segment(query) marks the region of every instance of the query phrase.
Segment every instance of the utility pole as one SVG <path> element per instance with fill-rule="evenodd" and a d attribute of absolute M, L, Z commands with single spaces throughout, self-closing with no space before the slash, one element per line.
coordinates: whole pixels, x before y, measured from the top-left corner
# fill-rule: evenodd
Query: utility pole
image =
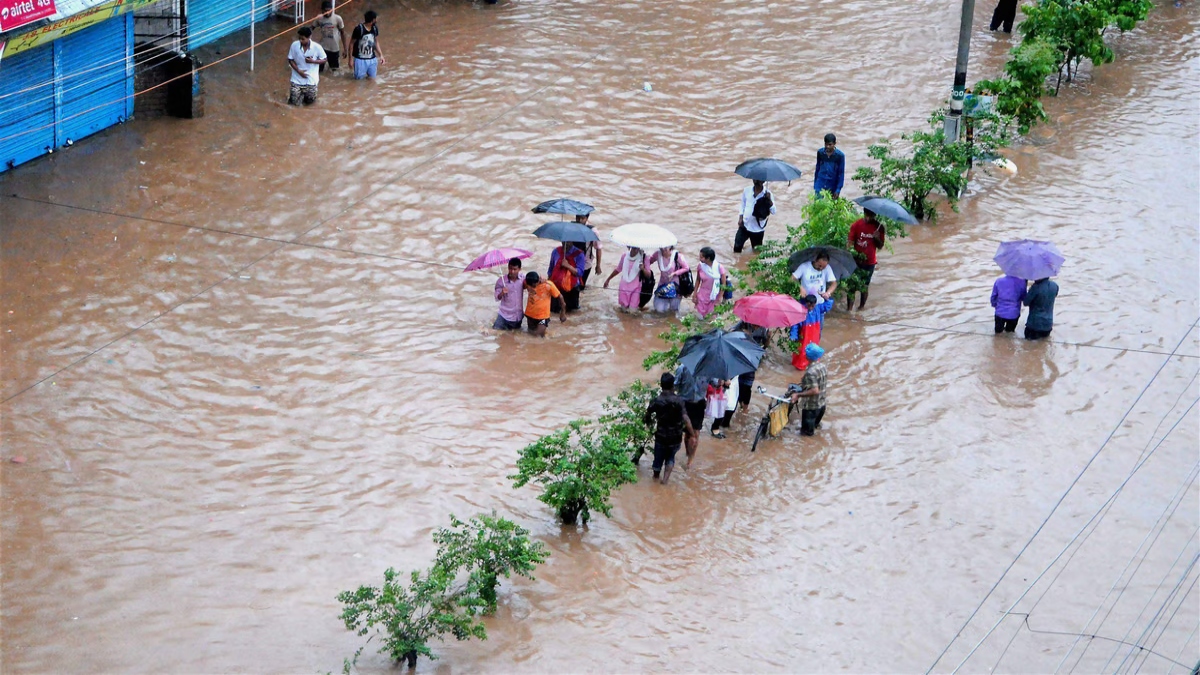
<path fill-rule="evenodd" d="M 945 140 L 947 144 L 955 142 L 959 139 L 966 88 L 966 80 L 974 11 L 975 0 L 963 0 L 955 74 L 949 113 L 946 117 L 944 122 Z"/>

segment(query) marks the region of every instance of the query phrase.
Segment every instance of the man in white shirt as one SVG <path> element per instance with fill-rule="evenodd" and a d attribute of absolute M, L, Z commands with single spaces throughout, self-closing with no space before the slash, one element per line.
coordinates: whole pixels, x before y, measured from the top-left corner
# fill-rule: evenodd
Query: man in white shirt
<path fill-rule="evenodd" d="M 829 265 L 829 255 L 823 252 L 818 254 L 813 261 L 803 263 L 793 272 L 793 277 L 799 281 L 804 290 L 804 295 L 812 295 L 821 298 L 821 302 L 832 298 L 837 286 L 837 280 L 835 274 Z"/>
<path fill-rule="evenodd" d="M 738 230 L 735 236 L 734 253 L 741 253 L 747 240 L 751 242 L 752 248 L 756 249 L 762 245 L 767 219 L 776 212 L 771 193 L 766 187 L 764 181 L 754 180 L 752 186 L 745 188 L 742 195 Z"/>
<path fill-rule="evenodd" d="M 316 101 L 320 65 L 327 63 L 327 56 L 321 45 L 311 40 L 312 29 L 305 25 L 298 30 L 299 39 L 291 44 L 288 54 L 288 62 L 291 69 L 291 82 L 288 103 L 292 105 L 310 105 Z"/>

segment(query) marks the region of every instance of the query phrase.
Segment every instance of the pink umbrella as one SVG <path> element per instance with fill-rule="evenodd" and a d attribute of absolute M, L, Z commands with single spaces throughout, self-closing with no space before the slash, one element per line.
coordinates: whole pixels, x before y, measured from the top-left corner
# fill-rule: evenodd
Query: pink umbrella
<path fill-rule="evenodd" d="M 745 322 L 769 329 L 789 327 L 803 322 L 807 315 L 807 310 L 803 305 L 790 296 L 771 292 L 759 292 L 740 299 L 734 305 L 733 313 Z"/>
<path fill-rule="evenodd" d="M 480 256 L 467 265 L 464 271 L 471 271 L 490 268 L 502 265 L 506 265 L 511 258 L 526 259 L 530 257 L 534 254 L 527 250 L 512 248 L 500 248 L 488 252 Z"/>

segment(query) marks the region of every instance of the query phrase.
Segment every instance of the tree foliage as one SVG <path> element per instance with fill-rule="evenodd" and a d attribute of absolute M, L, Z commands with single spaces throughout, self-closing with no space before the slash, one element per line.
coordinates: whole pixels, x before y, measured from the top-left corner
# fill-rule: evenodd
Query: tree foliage
<path fill-rule="evenodd" d="M 486 631 L 474 612 L 462 604 L 458 595 L 452 592 L 454 575 L 437 566 L 425 571 L 412 571 L 406 579 L 391 568 L 385 570 L 383 586 L 361 586 L 355 591 L 342 592 L 336 597 L 344 606 L 340 618 L 348 629 L 363 637 L 373 631 L 382 641 L 381 651 L 396 661 L 406 660 L 410 668 L 415 667 L 418 655 L 436 659 L 428 644 L 434 639 L 442 640 L 447 632 L 459 640 L 474 638 L 486 639 Z M 345 670 L 349 670 L 354 661 L 347 661 Z"/>
<path fill-rule="evenodd" d="M 968 182 L 967 172 L 975 160 L 989 160 L 996 156 L 996 151 L 1009 143 L 1008 118 L 993 113 L 971 117 L 972 130 L 957 142 L 946 144 L 943 126 L 944 111 L 938 110 L 930 116 L 927 129 L 902 135 L 898 144 L 886 139 L 868 147 L 868 156 L 881 162 L 878 168 L 867 166 L 859 167 L 853 178 L 861 183 L 864 192 L 887 197 L 899 202 L 918 219 L 936 220 L 937 210 L 929 197 L 937 189 L 944 194 L 952 208 L 957 209 L 957 202 Z"/>
<path fill-rule="evenodd" d="M 499 517 L 494 513 L 475 515 L 465 522 L 451 515 L 451 527 L 437 530 L 432 537 L 439 547 L 434 565 L 453 577 L 467 574 L 466 586 L 460 594 L 470 612 L 480 607 L 485 614 L 495 612 L 497 601 L 496 589 L 501 576 L 508 578 L 514 573 L 532 579 L 532 573 L 536 566 L 543 563 L 549 555 L 545 545 L 530 538 L 529 532 L 512 521 Z"/>
<path fill-rule="evenodd" d="M 1017 29 L 1023 35 L 1021 44 L 1012 50 L 1003 77 L 978 82 L 974 88 L 978 93 L 999 95 L 998 112 L 1016 119 L 1020 133 L 1024 134 L 1047 117 L 1040 101 L 1046 94 L 1056 95 L 1064 79 L 1069 82 L 1074 79 L 1082 62 L 1089 59 L 1096 66 L 1114 61 L 1115 54 L 1105 41 L 1107 31 L 1114 27 L 1123 32 L 1131 30 L 1147 17 L 1153 6 L 1152 0 L 1037 0 L 1023 7 L 1026 18 Z M 1047 79 L 1056 75 L 1053 86 L 1047 87 Z"/>
<path fill-rule="evenodd" d="M 649 405 L 658 394 L 659 388 L 644 383 L 640 380 L 636 380 L 616 395 L 608 397 L 603 405 L 604 412 L 599 421 L 606 433 L 614 436 L 622 442 L 628 455 L 644 454 L 652 451 L 654 438 L 654 429 L 644 423 L 644 414 Z"/>
<path fill-rule="evenodd" d="M 464 522 L 451 515 L 451 527 L 437 530 L 432 537 L 438 548 L 433 565 L 426 571 L 413 571 L 405 578 L 392 568 L 386 569 L 382 586 L 360 586 L 357 590 L 341 592 L 336 599 L 343 604 L 341 619 L 346 627 L 361 636 L 371 635 L 367 642 L 377 637 L 381 640 L 381 650 L 396 661 L 406 661 L 410 668 L 415 667 L 419 655 L 436 659 L 429 645 L 433 639 L 442 640 L 447 633 L 459 640 L 487 638 L 485 628 L 478 616 L 495 611 L 498 580 L 514 573 L 531 578 L 534 568 L 545 561 L 549 553 L 543 543 L 531 540 L 528 531 L 494 513 L 477 515 Z M 363 650 L 361 646 L 352 658 L 345 660 L 343 672 L 349 673 Z"/>
<path fill-rule="evenodd" d="M 575 524 L 581 514 L 585 524 L 589 521 L 592 510 L 611 516 L 610 496 L 613 491 L 624 484 L 636 482 L 636 467 L 630 462 L 626 445 L 622 438 L 610 433 L 601 433 L 585 420 L 577 420 L 560 430 L 543 437 L 523 449 L 517 461 L 517 473 L 510 476 L 516 489 L 533 482 L 543 487 L 539 500 L 555 509 L 563 524 Z"/>

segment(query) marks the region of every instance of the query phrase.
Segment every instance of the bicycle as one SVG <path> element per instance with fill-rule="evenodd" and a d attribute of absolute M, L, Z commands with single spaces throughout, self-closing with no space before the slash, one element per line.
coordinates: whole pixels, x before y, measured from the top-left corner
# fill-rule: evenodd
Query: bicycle
<path fill-rule="evenodd" d="M 751 453 L 755 452 L 760 440 L 765 437 L 779 435 L 771 433 L 771 425 L 773 417 L 777 417 L 781 414 L 776 411 L 785 404 L 788 406 L 786 412 L 782 413 L 782 421 L 779 432 L 780 434 L 790 421 L 791 415 L 797 406 L 788 398 L 782 398 L 768 394 L 764 387 L 759 386 L 757 389 L 760 394 L 769 398 L 771 402 L 758 427 L 751 448 Z M 794 385 L 788 389 L 790 394 Z"/>

